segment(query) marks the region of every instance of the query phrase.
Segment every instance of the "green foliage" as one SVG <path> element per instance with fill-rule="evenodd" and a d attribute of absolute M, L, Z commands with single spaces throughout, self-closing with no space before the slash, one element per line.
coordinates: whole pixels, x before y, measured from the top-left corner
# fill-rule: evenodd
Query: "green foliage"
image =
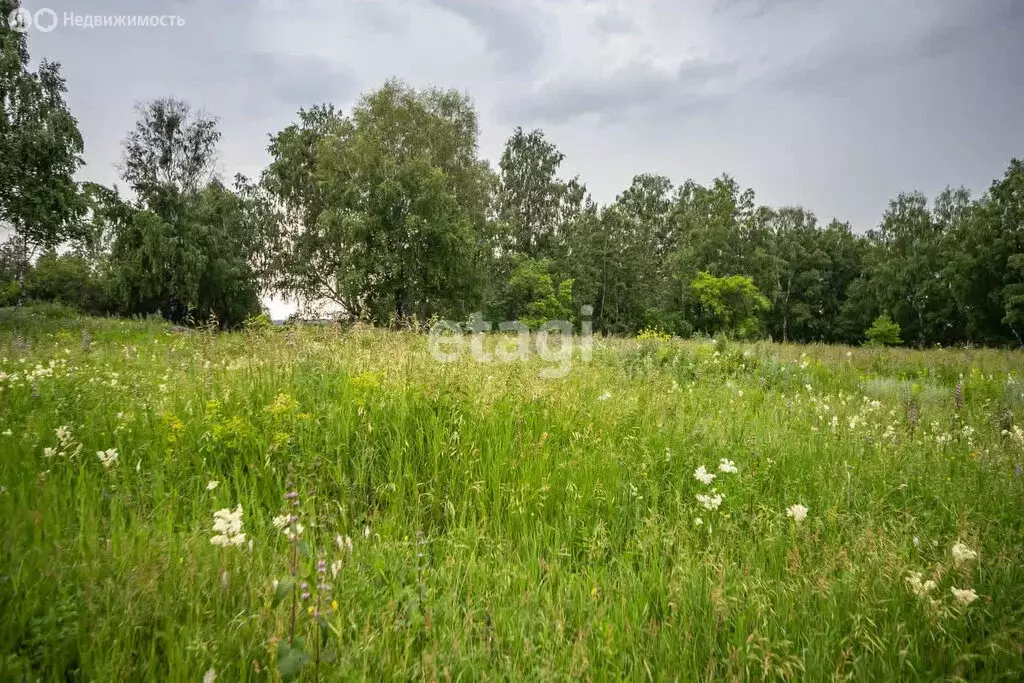
<path fill-rule="evenodd" d="M 300 641 L 290 644 L 286 641 L 282 640 L 278 645 L 277 654 L 277 668 L 282 680 L 287 681 L 294 679 L 310 661 L 310 656 L 304 650 Z"/>
<path fill-rule="evenodd" d="M 34 73 L 28 69 L 29 57 L 25 33 L 18 33 L 9 26 L 7 18 L 21 3 L 11 0 L 1 0 L 0 5 L 0 223 L 7 226 L 30 247 L 50 248 L 76 234 L 79 216 L 85 208 L 73 177 L 82 163 L 83 143 L 76 120 L 71 114 L 64 99 L 66 86 L 58 64 L 43 59 Z"/>
<path fill-rule="evenodd" d="M 560 282 L 556 289 L 551 272 L 551 260 L 545 259 L 517 258 L 508 282 L 504 308 L 511 320 L 518 319 L 529 327 L 536 329 L 549 320 L 565 320 L 572 321 L 573 317 L 571 308 L 573 283 L 571 279 Z"/>
<path fill-rule="evenodd" d="M 117 227 L 111 254 L 111 274 L 114 297 L 120 311 L 130 314 L 150 314 L 158 311 L 172 321 L 205 320 L 214 314 L 224 326 L 237 326 L 260 311 L 259 286 L 249 260 L 250 248 L 244 209 L 238 196 L 216 182 L 201 192 L 178 200 L 175 223 L 168 222 L 152 211 L 141 209 L 129 213 L 130 219 Z"/>
<path fill-rule="evenodd" d="M 247 329 L 267 329 L 273 327 L 273 322 L 268 311 L 264 311 L 256 315 L 252 316 L 245 321 L 244 326 Z"/>
<path fill-rule="evenodd" d="M 242 178 L 236 193 L 211 177 L 219 135 L 214 119 L 193 114 L 186 103 L 164 98 L 139 106 L 140 118 L 125 144 L 124 178 L 139 196 L 136 204 L 123 201 L 115 191 L 95 186 L 88 187 L 91 221 L 88 233 L 92 244 L 109 243 L 109 254 L 104 256 L 109 274 L 112 305 L 121 314 L 144 315 L 159 312 L 174 322 L 191 323 L 216 319 L 221 326 L 235 327 L 262 310 L 258 257 L 264 247 L 266 224 L 257 199 L 244 193 L 248 187 Z"/>
<path fill-rule="evenodd" d="M 693 298 L 696 316 L 703 331 L 712 335 L 721 333 L 743 339 L 757 336 L 761 323 L 760 315 L 770 309 L 770 303 L 752 282 L 751 278 L 743 276 L 715 277 L 702 270 L 690 283 L 689 291 Z"/>
<path fill-rule="evenodd" d="M 380 323 L 414 317 L 424 321 L 437 314 L 459 316 L 470 311 L 481 293 L 480 266 L 484 254 L 481 239 L 493 178 L 485 162 L 477 158 L 477 117 L 469 98 L 453 90 L 416 90 L 394 80 L 363 96 L 348 117 L 328 106 L 299 111 L 300 121 L 271 137 L 271 160 L 262 184 L 281 207 L 282 219 L 292 228 L 264 248 L 277 255 L 275 287 L 308 301 L 329 301 L 341 306 L 349 316 Z"/>
<path fill-rule="evenodd" d="M 876 318 L 871 327 L 866 330 L 864 334 L 869 344 L 877 346 L 893 346 L 902 344 L 901 331 L 900 325 L 896 322 L 887 314 L 882 314 Z"/>
<path fill-rule="evenodd" d="M 105 313 L 109 308 L 103 282 L 92 270 L 86 259 L 74 254 L 59 255 L 52 250 L 41 255 L 27 276 L 25 282 L 25 292 L 27 297 L 39 301 L 52 301 L 72 306 L 83 312 L 94 314 Z"/>
<path fill-rule="evenodd" d="M 500 162 L 500 170 L 496 195 L 498 229 L 494 246 L 501 255 L 535 258 L 550 258 L 558 255 L 561 237 L 567 226 L 580 211 L 586 190 L 576 178 L 565 181 L 556 176 L 564 156 L 554 144 L 548 141 L 540 129 L 527 133 L 518 127 L 506 142 Z"/>

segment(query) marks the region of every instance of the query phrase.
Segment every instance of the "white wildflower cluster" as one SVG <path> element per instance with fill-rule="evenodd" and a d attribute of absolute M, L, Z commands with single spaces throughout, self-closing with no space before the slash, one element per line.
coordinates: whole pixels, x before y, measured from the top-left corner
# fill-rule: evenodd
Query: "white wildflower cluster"
<path fill-rule="evenodd" d="M 952 546 L 951 552 L 955 565 L 959 566 L 965 563 L 973 560 L 977 558 L 977 552 L 971 549 L 962 543 L 958 542 Z"/>
<path fill-rule="evenodd" d="M 937 582 L 933 580 L 923 580 L 921 572 L 910 572 L 905 580 L 913 593 L 919 597 L 926 598 L 937 588 Z M 959 566 L 977 558 L 977 552 L 960 542 L 956 542 L 951 550 L 955 565 Z M 963 588 L 951 587 L 951 594 L 957 605 L 965 607 L 977 600 L 980 596 L 971 588 Z M 933 608 L 939 608 L 941 604 L 936 598 L 928 600 Z M 936 569 L 936 574 L 940 573 L 942 569 L 940 564 Z"/>
<path fill-rule="evenodd" d="M 835 395 L 813 394 L 810 385 L 806 385 L 812 409 L 816 411 L 818 422 L 827 425 L 830 431 L 835 432 L 839 431 L 841 424 L 845 424 L 849 431 L 874 431 L 878 422 L 878 413 L 884 408 L 882 403 L 865 395 L 860 396 L 858 405 L 858 396 L 840 392 Z M 819 431 L 819 427 L 815 426 L 811 431 Z M 848 410 L 853 411 L 848 414 L 840 415 Z M 838 410 L 832 407 L 838 405 Z"/>
<path fill-rule="evenodd" d="M 951 592 L 955 599 L 960 605 L 965 606 L 969 605 L 979 598 L 978 594 L 972 589 L 959 589 L 955 587 L 951 587 Z"/>
<path fill-rule="evenodd" d="M 794 504 L 787 508 L 787 516 L 792 518 L 796 524 L 800 524 L 806 519 L 808 512 L 808 508 L 801 504 Z"/>
<path fill-rule="evenodd" d="M 694 478 L 706 485 L 710 485 L 716 477 L 716 475 L 707 471 L 703 464 L 694 470 Z"/>
<path fill-rule="evenodd" d="M 97 456 L 100 460 L 104 468 L 109 468 L 118 462 L 118 452 L 114 447 L 106 450 L 97 451 Z"/>
<path fill-rule="evenodd" d="M 599 401 L 605 401 L 611 398 L 612 394 L 608 391 L 604 391 L 598 398 Z"/>
<path fill-rule="evenodd" d="M 1020 448 L 1024 449 L 1024 431 L 1017 425 L 1013 425 L 1011 429 L 1007 430 L 1007 429 L 1002 430 L 1001 434 L 1006 437 L 1008 437 Z"/>
<path fill-rule="evenodd" d="M 297 540 L 304 531 L 304 526 L 299 522 L 296 515 L 283 514 L 275 517 L 272 521 L 273 526 L 281 530 L 288 540 L 293 541 Z"/>
<path fill-rule="evenodd" d="M 242 545 L 245 541 L 245 534 L 242 530 L 243 526 L 242 517 L 244 511 L 240 504 L 233 510 L 226 508 L 214 512 L 213 530 L 217 533 L 209 540 L 212 544 L 220 546 L 235 546 Z"/>
<path fill-rule="evenodd" d="M 717 510 L 721 505 L 724 499 L 724 495 L 718 492 L 717 489 L 712 489 L 707 493 L 696 494 L 696 501 L 705 509 L 711 511 Z M 709 485 L 713 483 L 717 476 L 714 472 L 709 472 L 703 464 L 695 469 L 693 474 L 694 478 L 705 485 Z M 725 458 L 721 458 L 719 463 L 718 470 L 723 473 L 736 473 L 738 469 L 733 461 Z M 704 522 L 698 518 L 695 524 L 699 526 Z"/>
<path fill-rule="evenodd" d="M 352 540 L 348 535 L 336 535 L 335 541 L 338 548 L 342 553 L 351 553 L 353 550 L 353 544 Z M 337 577 L 343 566 L 343 560 L 339 558 L 332 561 L 330 565 L 330 569 L 332 577 Z"/>
<path fill-rule="evenodd" d="M 930 425 L 931 431 L 936 444 L 940 446 L 950 443 L 953 439 L 953 435 L 947 431 L 942 430 L 938 422 L 933 420 Z"/>
<path fill-rule="evenodd" d="M 206 486 L 206 490 L 210 491 L 214 490 L 218 487 L 220 482 L 217 480 L 212 480 L 208 482 Z"/>
<path fill-rule="evenodd" d="M 55 429 L 55 433 L 57 437 L 58 443 L 57 447 L 48 447 L 44 448 L 44 457 L 51 458 L 59 456 L 69 458 L 77 457 L 82 452 L 82 445 L 75 440 L 70 427 L 66 425 Z"/>
<path fill-rule="evenodd" d="M 960 434 L 969 447 L 973 447 L 974 443 L 973 438 L 977 431 L 970 425 L 964 425 L 961 430 Z"/>
<path fill-rule="evenodd" d="M 929 593 L 935 589 L 937 585 L 935 581 L 930 579 L 926 580 L 922 580 L 922 572 L 911 572 L 905 579 L 911 590 L 915 594 L 920 597 L 927 597 Z"/>
<path fill-rule="evenodd" d="M 66 360 L 62 358 L 49 360 L 46 366 L 38 364 L 31 368 L 25 368 L 20 371 L 16 370 L 10 373 L 0 370 L 0 391 L 6 383 L 8 388 L 29 387 L 36 386 L 39 381 L 61 377 L 67 374 L 68 370 Z M 26 364 L 26 359 L 22 358 L 18 362 L 22 365 Z"/>
<path fill-rule="evenodd" d="M 697 494 L 696 496 L 697 502 L 706 509 L 711 511 L 716 510 L 719 508 L 724 499 L 724 495 L 717 493 L 714 489 L 708 494 Z"/>
<path fill-rule="evenodd" d="M 885 429 L 882 435 L 882 438 L 887 441 L 894 444 L 898 442 L 898 436 L 895 425 L 891 424 L 888 424 Z"/>

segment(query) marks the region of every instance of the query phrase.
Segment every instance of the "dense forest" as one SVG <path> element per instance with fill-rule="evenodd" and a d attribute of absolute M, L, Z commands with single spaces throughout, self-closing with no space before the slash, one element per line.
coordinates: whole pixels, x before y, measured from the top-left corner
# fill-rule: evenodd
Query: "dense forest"
<path fill-rule="evenodd" d="M 62 301 L 92 313 L 127 315 L 160 314 L 177 322 L 237 326 L 262 312 L 261 298 L 271 294 L 375 324 L 399 324 L 436 318 L 465 319 L 479 311 L 489 320 L 576 319 L 583 306 L 593 306 L 593 329 L 608 334 L 634 334 L 646 328 L 683 336 L 699 333 L 782 340 L 861 343 L 871 325 L 884 341 L 914 344 L 1020 344 L 1024 328 L 1024 163 L 1015 159 L 982 196 L 951 188 L 930 199 L 918 192 L 898 194 L 873 230 L 861 235 L 839 220 L 821 221 L 807 208 L 759 206 L 753 191 L 726 174 L 705 185 L 640 172 L 610 205 L 594 203 L 583 180 L 560 175 L 563 156 L 541 130 L 514 129 L 495 168 L 478 154 L 478 120 L 470 98 L 453 90 L 413 88 L 396 80 L 364 95 L 347 114 L 328 104 L 301 109 L 292 124 L 270 136 L 270 162 L 259 178 L 226 180 L 214 172 L 220 134 L 217 120 L 174 98 L 139 104 L 137 124 L 125 136 L 121 172 L 125 191 L 73 180 L 83 161 L 84 143 L 65 100 L 66 87 L 57 64 L 45 62 L 30 70 L 26 38 L 3 25 L 0 29 L 0 219 L 9 237 L 0 250 L 0 306 L 32 299 Z M 0 16 L 6 16 L 18 3 L 0 0 Z"/>

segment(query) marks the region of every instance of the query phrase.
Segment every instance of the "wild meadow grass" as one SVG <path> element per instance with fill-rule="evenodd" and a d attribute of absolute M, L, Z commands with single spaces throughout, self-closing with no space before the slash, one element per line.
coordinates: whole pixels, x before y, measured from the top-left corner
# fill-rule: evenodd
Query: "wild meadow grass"
<path fill-rule="evenodd" d="M 469 358 L 441 364 L 429 355 L 426 337 L 409 333 L 305 327 L 222 333 L 175 330 L 160 322 L 78 318 L 52 309 L 5 310 L 0 321 L 0 680 L 278 680 L 283 674 L 305 680 L 395 679 L 462 680 L 636 679 L 669 680 L 1020 680 L 1024 675 L 1024 431 L 1024 356 L 1017 352 L 959 349 L 919 351 L 663 340 L 597 340 L 591 363 L 576 362 L 565 378 L 540 378 L 544 361 L 480 364 Z"/>

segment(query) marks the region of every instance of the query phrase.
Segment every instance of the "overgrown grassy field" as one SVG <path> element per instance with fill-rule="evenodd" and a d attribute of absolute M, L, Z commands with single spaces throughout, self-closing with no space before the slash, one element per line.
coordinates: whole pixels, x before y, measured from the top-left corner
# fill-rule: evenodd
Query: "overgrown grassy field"
<path fill-rule="evenodd" d="M 297 668 L 300 680 L 396 679 L 911 680 L 959 679 L 1020 680 L 1024 675 L 1024 431 L 1024 355 L 991 350 L 878 350 L 665 340 L 597 340 L 591 363 L 576 362 L 565 378 L 543 379 L 541 359 L 515 363 L 436 362 L 422 334 L 309 327 L 228 333 L 180 332 L 162 323 L 73 318 L 54 309 L 5 310 L 0 321 L 0 680 L 275 680 Z"/>

